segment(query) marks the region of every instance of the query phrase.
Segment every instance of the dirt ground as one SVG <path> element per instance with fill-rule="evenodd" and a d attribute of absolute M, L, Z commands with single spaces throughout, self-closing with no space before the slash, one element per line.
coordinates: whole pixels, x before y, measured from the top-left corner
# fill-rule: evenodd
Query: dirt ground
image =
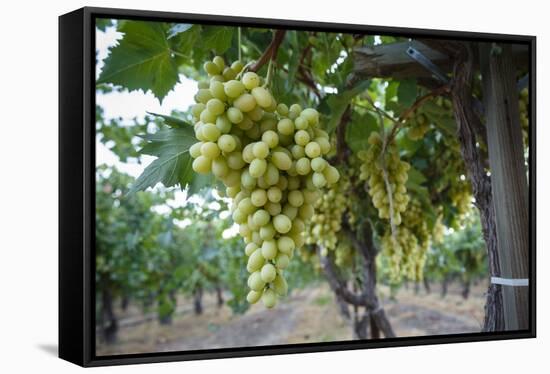
<path fill-rule="evenodd" d="M 181 303 L 171 325 L 160 325 L 152 314 L 147 320 L 137 308 L 129 308 L 121 318 L 117 344 L 105 345 L 97 337 L 97 355 L 189 350 L 318 342 L 349 340 L 353 339 L 351 326 L 339 313 L 332 294 L 326 284 L 296 291 L 273 309 L 268 311 L 261 305 L 254 305 L 245 315 L 233 315 L 228 307 L 216 308 L 213 295 L 206 295 L 204 299 L 204 313 L 198 317 L 194 315 L 189 301 Z M 472 287 L 470 296 L 466 301 L 461 297 L 459 284 L 452 284 L 446 298 L 441 298 L 439 285 L 432 285 L 429 295 L 421 286 L 419 293 L 415 294 L 413 287 L 399 289 L 395 300 L 389 300 L 389 289 L 382 286 L 379 293 L 385 310 L 398 337 L 476 332 L 480 331 L 483 322 L 486 285 L 482 284 Z"/>

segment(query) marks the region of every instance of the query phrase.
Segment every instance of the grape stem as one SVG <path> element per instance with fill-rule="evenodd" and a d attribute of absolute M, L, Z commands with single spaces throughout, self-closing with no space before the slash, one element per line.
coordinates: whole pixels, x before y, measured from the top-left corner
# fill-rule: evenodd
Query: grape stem
<path fill-rule="evenodd" d="M 388 137 L 385 137 L 383 149 L 379 156 L 382 158 L 382 167 L 383 177 L 388 197 L 389 206 L 389 210 L 390 226 L 392 233 L 392 237 L 396 245 L 397 244 L 396 229 L 394 218 L 393 199 L 391 187 L 388 174 L 384 155 L 384 151 L 387 145 Z"/>
<path fill-rule="evenodd" d="M 409 108 L 404 111 L 397 122 L 395 122 L 390 132 L 389 139 L 389 143 L 394 139 L 398 132 L 402 127 L 406 120 L 412 113 L 426 102 L 434 97 L 440 96 L 446 93 L 450 93 L 450 86 L 446 85 L 433 90 L 417 99 Z"/>
<path fill-rule="evenodd" d="M 268 68 L 265 82 L 263 86 L 265 88 L 270 86 L 272 78 L 272 76 L 274 68 L 273 59 L 270 59 L 268 64 Z"/>
<path fill-rule="evenodd" d="M 286 30 L 276 30 L 273 36 L 272 40 L 266 49 L 260 57 L 254 64 L 249 67 L 248 71 L 256 72 L 268 62 L 268 61 L 276 58 L 277 51 L 283 40 L 286 32 Z"/>
<path fill-rule="evenodd" d="M 242 61 L 242 32 L 241 27 L 238 27 L 237 33 L 238 37 L 238 57 L 239 61 Z"/>

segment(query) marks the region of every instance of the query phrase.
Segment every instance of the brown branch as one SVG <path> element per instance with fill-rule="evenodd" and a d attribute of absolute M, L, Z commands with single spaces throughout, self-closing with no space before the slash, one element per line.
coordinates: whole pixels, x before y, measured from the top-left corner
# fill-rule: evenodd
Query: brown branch
<path fill-rule="evenodd" d="M 266 49 L 260 57 L 254 64 L 249 67 L 248 71 L 256 72 L 271 59 L 275 59 L 278 50 L 285 36 L 286 30 L 277 30 L 274 34 L 272 40 Z"/>
<path fill-rule="evenodd" d="M 444 94 L 450 91 L 449 87 L 445 85 L 426 94 L 416 100 L 408 109 L 404 111 L 400 117 L 400 121 L 406 120 L 410 115 L 427 101 L 433 98 Z"/>
<path fill-rule="evenodd" d="M 433 98 L 444 94 L 449 92 L 449 87 L 445 85 L 433 90 L 417 99 L 412 105 L 403 112 L 399 118 L 398 122 L 395 123 L 391 130 L 387 140 L 386 144 L 390 144 L 404 124 L 406 123 L 406 119 L 427 101 Z"/>
<path fill-rule="evenodd" d="M 298 72 L 301 74 L 298 76 L 298 80 L 300 81 L 312 89 L 312 90 L 319 99 L 321 98 L 321 94 L 319 90 L 315 84 L 312 77 L 308 73 L 304 66 L 300 65 L 298 68 Z"/>

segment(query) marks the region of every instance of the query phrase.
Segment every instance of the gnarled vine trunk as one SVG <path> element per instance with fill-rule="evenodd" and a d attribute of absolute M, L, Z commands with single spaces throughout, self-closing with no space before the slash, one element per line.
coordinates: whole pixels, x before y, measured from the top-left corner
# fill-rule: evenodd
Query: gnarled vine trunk
<path fill-rule="evenodd" d="M 476 206 L 479 210 L 483 233 L 488 255 L 490 275 L 495 277 L 500 274 L 494 209 L 492 196 L 491 179 L 484 170 L 487 163 L 487 157 L 477 145 L 482 139 L 486 145 L 486 131 L 474 109 L 472 88 L 473 84 L 473 76 L 474 56 L 470 44 L 458 43 L 453 43 L 453 46 L 441 47 L 441 42 L 432 42 L 431 47 L 447 52 L 453 50 L 454 65 L 453 72 L 454 77 L 451 83 L 451 95 L 454 113 L 457 125 L 457 132 L 462 154 L 471 183 Z M 504 331 L 503 304 L 500 286 L 492 284 L 488 288 L 485 310 L 485 318 L 483 331 Z"/>
<path fill-rule="evenodd" d="M 376 294 L 376 264 L 375 260 L 377 252 L 372 239 L 372 230 L 370 224 L 366 224 L 361 231 L 361 237 L 357 238 L 356 233 L 352 231 L 346 225 L 343 229 L 353 244 L 355 248 L 361 255 L 362 260 L 363 280 L 360 290 L 354 291 L 350 290 L 346 282 L 341 278 L 331 255 L 322 256 L 319 248 L 319 255 L 322 267 L 330 286 L 337 298 L 342 300 L 356 308 L 355 318 L 353 322 L 354 334 L 357 338 L 362 339 L 368 338 L 368 331 L 370 325 L 371 338 L 379 338 L 381 333 L 386 337 L 395 337 L 395 334 L 380 302 Z M 360 307 L 364 308 L 364 313 L 360 318 L 358 311 Z"/>
<path fill-rule="evenodd" d="M 118 326 L 118 322 L 116 316 L 114 312 L 113 303 L 113 297 L 111 291 L 108 287 L 104 287 L 101 293 L 101 331 L 103 340 L 108 344 L 112 344 L 116 342 L 117 338 Z"/>

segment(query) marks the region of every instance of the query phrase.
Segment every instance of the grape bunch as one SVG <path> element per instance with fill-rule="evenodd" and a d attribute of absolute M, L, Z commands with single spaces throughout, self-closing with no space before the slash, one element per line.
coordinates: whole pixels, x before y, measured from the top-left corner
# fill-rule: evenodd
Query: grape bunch
<path fill-rule="evenodd" d="M 419 201 L 414 198 L 409 205 L 408 209 L 403 214 L 403 226 L 408 228 L 411 234 L 415 236 L 417 240 L 417 246 L 405 254 L 404 262 L 408 279 L 419 281 L 423 279 L 423 271 L 432 238 L 432 234 L 429 229 L 427 222 L 424 216 L 424 211 Z"/>
<path fill-rule="evenodd" d="M 409 229 L 403 226 L 399 228 L 395 234 L 388 228 L 381 239 L 381 247 L 383 252 L 389 263 L 389 269 L 390 283 L 395 284 L 399 283 L 404 276 L 410 279 L 415 279 L 415 270 L 411 261 L 417 251 L 418 243 L 417 238 L 413 235 Z"/>
<path fill-rule="evenodd" d="M 407 136 L 412 140 L 415 141 L 419 140 L 423 138 L 430 128 L 430 124 L 428 118 L 422 111 L 422 107 L 414 112 L 411 117 L 407 122 L 408 128 Z"/>
<path fill-rule="evenodd" d="M 359 152 L 358 156 L 363 162 L 361 169 L 360 179 L 368 182 L 368 191 L 374 206 L 378 211 L 379 217 L 383 219 L 389 219 L 393 218 L 393 223 L 397 226 L 402 222 L 401 213 L 405 211 L 409 200 L 405 184 L 408 178 L 408 172 L 410 165 L 406 162 L 400 160 L 399 154 L 396 146 L 394 142 L 387 145 L 386 152 L 382 153 L 383 149 L 383 142 L 379 133 L 373 131 L 368 139 L 369 146 L 368 150 Z M 392 196 L 393 211 L 390 213 L 390 199 L 384 176 L 384 167 L 386 168 L 388 181 L 390 186 Z"/>
<path fill-rule="evenodd" d="M 522 130 L 523 142 L 526 148 L 529 144 L 529 115 L 528 111 L 529 105 L 529 93 L 528 88 L 524 88 L 520 93 L 519 98 L 519 102 L 520 122 Z"/>
<path fill-rule="evenodd" d="M 350 186 L 349 178 L 343 177 L 339 183 L 332 186 L 322 196 L 315 205 L 315 214 L 312 216 L 310 224 L 306 225 L 306 244 L 317 244 L 322 250 L 325 256 L 328 250 L 334 250 L 338 243 L 338 234 L 341 229 L 343 215 L 348 211 L 350 200 L 346 193 Z"/>
<path fill-rule="evenodd" d="M 262 79 L 254 72 L 246 72 L 241 62 L 237 61 L 227 67 L 223 58 L 218 56 L 203 65 L 210 78 L 209 83 L 201 83 L 195 98 L 197 104 L 191 109 L 196 122 L 194 126 L 197 143 L 190 147 L 190 154 L 194 159 L 192 166 L 195 171 L 202 174 L 211 173 L 226 186 L 225 195 L 232 199 L 232 220 L 239 225 L 239 232 L 246 244 L 245 252 L 248 257 L 247 269 L 249 273 L 247 302 L 254 304 L 261 299 L 265 306 L 270 308 L 275 306 L 279 297 L 286 294 L 288 286 L 283 274 L 296 248 L 300 248 L 304 243 L 305 222 L 313 216 L 315 203 L 320 196 L 320 189 L 335 184 L 339 178 L 339 171 L 324 159 L 331 149 L 328 134 L 319 127 L 319 113 L 313 108 L 302 109 L 297 103 L 288 107 L 284 104 L 278 104 L 268 89 L 262 85 Z"/>

